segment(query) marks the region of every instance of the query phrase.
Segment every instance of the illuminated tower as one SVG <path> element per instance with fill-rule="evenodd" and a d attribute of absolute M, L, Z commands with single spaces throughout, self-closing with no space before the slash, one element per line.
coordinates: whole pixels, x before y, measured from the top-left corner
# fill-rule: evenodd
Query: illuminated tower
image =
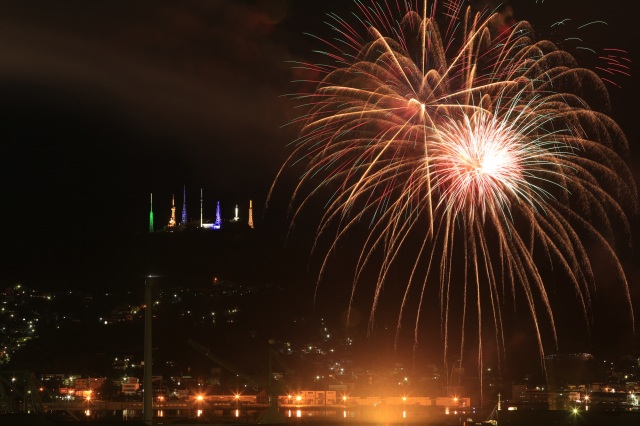
<path fill-rule="evenodd" d="M 213 226 L 213 229 L 219 230 L 221 227 L 221 220 L 220 207 L 220 203 L 218 200 L 216 210 L 216 218 L 215 222 Z"/>
<path fill-rule="evenodd" d="M 252 200 L 250 200 L 249 209 L 249 214 L 248 223 L 249 227 L 253 229 L 254 227 L 252 213 Z"/>
<path fill-rule="evenodd" d="M 171 216 L 168 226 L 169 227 L 174 227 L 176 226 L 175 215 L 176 208 L 175 207 L 175 199 L 174 195 L 172 195 L 172 199 Z"/>
<path fill-rule="evenodd" d="M 181 225 L 185 225 L 187 224 L 187 220 L 186 201 L 186 184 L 183 188 L 183 207 L 182 212 Z"/>
<path fill-rule="evenodd" d="M 152 233 L 154 232 L 154 226 L 153 211 L 153 207 L 152 194 L 151 192 L 150 200 L 150 204 L 149 223 L 149 232 Z"/>
<path fill-rule="evenodd" d="M 234 222 L 237 222 L 239 220 L 238 211 L 238 206 L 236 203 L 235 211 L 235 215 L 233 219 Z"/>
<path fill-rule="evenodd" d="M 201 197 L 200 202 L 201 200 L 200 207 L 201 207 L 200 212 L 200 226 L 202 229 L 203 225 L 203 191 L 201 187 Z"/>

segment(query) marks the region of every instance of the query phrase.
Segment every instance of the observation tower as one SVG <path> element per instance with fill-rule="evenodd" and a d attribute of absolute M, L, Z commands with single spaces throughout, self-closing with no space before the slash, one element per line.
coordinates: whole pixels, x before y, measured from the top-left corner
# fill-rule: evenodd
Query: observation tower
<path fill-rule="evenodd" d="M 172 202 L 171 213 L 171 217 L 168 224 L 168 227 L 174 227 L 176 226 L 175 213 L 176 210 L 175 205 L 175 197 L 176 196 L 172 195 Z"/>

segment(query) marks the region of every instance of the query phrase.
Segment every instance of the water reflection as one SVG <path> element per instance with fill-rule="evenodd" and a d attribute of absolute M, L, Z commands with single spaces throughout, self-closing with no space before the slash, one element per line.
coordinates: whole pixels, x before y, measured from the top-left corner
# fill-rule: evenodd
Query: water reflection
<path fill-rule="evenodd" d="M 396 407 L 384 406 L 351 407 L 339 406 L 328 408 L 281 407 L 280 411 L 285 419 L 285 423 L 299 423 L 321 421 L 332 422 L 345 425 L 349 423 L 396 424 L 451 424 L 462 425 L 469 417 L 475 417 L 475 413 L 451 409 L 446 411 L 443 407 L 436 409 L 428 407 Z M 265 408 L 259 407 L 246 408 L 229 406 L 213 406 L 189 409 L 169 409 L 165 407 L 154 411 L 155 418 L 166 420 L 179 418 L 186 419 L 190 418 L 198 421 L 241 424 L 260 423 L 260 418 L 265 414 Z M 134 420 L 142 417 L 142 409 L 135 409 L 122 409 L 122 420 Z M 83 410 L 86 416 L 95 415 L 100 416 L 100 412 L 93 410 Z"/>

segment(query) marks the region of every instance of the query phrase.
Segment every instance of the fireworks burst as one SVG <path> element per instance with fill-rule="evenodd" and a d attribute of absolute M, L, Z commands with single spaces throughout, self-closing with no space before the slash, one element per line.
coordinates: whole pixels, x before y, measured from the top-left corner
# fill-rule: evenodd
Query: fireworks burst
<path fill-rule="evenodd" d="M 545 356 L 541 324 L 550 323 L 557 344 L 554 315 L 543 277 L 541 261 L 563 275 L 574 290 L 587 323 L 596 282 L 589 253 L 581 237 L 586 233 L 602 247 L 615 265 L 615 275 L 625 290 L 631 318 L 634 323 L 627 281 L 615 250 L 617 230 L 626 236 L 624 243 L 630 245 L 629 216 L 636 214 L 636 191 L 632 175 L 624 159 L 628 154 L 627 140 L 619 127 L 606 113 L 608 94 L 602 79 L 594 72 L 579 67 L 573 57 L 546 40 L 535 41 L 532 25 L 521 21 L 497 33 L 494 24 L 501 16 L 496 11 L 473 12 L 459 0 L 421 6 L 356 1 L 361 23 L 367 28 L 363 35 L 339 16 L 329 15 L 337 37 L 326 41 L 336 66 L 300 64 L 324 75 L 313 92 L 296 95 L 308 109 L 296 122 L 302 128 L 293 152 L 281 171 L 291 163 L 303 161 L 307 166 L 292 196 L 293 222 L 311 198 L 322 196 L 324 188 L 333 188 L 317 230 L 318 236 L 336 229 L 336 237 L 322 264 L 321 276 L 337 243 L 366 219 L 371 224 L 355 269 L 352 297 L 365 269 L 377 270 L 376 288 L 369 322 L 373 323 L 379 297 L 392 265 L 411 249 L 415 255 L 407 279 L 397 329 L 407 318 L 408 300 L 417 296 L 414 337 L 417 342 L 421 310 L 431 302 L 425 294 L 433 276 L 439 284 L 440 306 L 446 358 L 451 349 L 451 327 L 460 326 L 458 349 L 463 356 L 468 311 L 477 314 L 478 363 L 482 369 L 482 332 L 484 323 L 493 322 L 496 340 L 504 352 L 502 308 L 506 298 L 524 297 L 533 321 L 541 357 Z M 454 303 L 464 306 L 462 318 L 454 322 L 450 307 Z M 379 250 L 384 254 L 382 262 L 372 261 Z"/>

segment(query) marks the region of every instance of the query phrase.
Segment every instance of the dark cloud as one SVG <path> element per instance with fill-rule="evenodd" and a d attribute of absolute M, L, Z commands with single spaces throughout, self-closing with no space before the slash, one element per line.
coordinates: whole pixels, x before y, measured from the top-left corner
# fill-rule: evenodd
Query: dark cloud
<path fill-rule="evenodd" d="M 273 28 L 272 20 L 261 11 L 242 2 L 143 2 L 118 6 L 80 2 L 73 5 L 74 13 L 63 16 L 49 15 L 54 8 L 36 9 L 35 17 L 20 10 L 3 14 L 3 34 L 0 40 L 0 70 L 4 81 L 19 80 L 24 83 L 47 86 L 79 95 L 87 107 L 105 103 L 131 121 L 156 133 L 169 133 L 188 145 L 191 137 L 233 134 L 234 129 L 250 127 L 262 133 L 261 138 L 276 136 L 280 108 L 275 108 L 287 82 L 286 60 L 290 58 L 285 46 L 274 44 L 268 37 Z"/>

